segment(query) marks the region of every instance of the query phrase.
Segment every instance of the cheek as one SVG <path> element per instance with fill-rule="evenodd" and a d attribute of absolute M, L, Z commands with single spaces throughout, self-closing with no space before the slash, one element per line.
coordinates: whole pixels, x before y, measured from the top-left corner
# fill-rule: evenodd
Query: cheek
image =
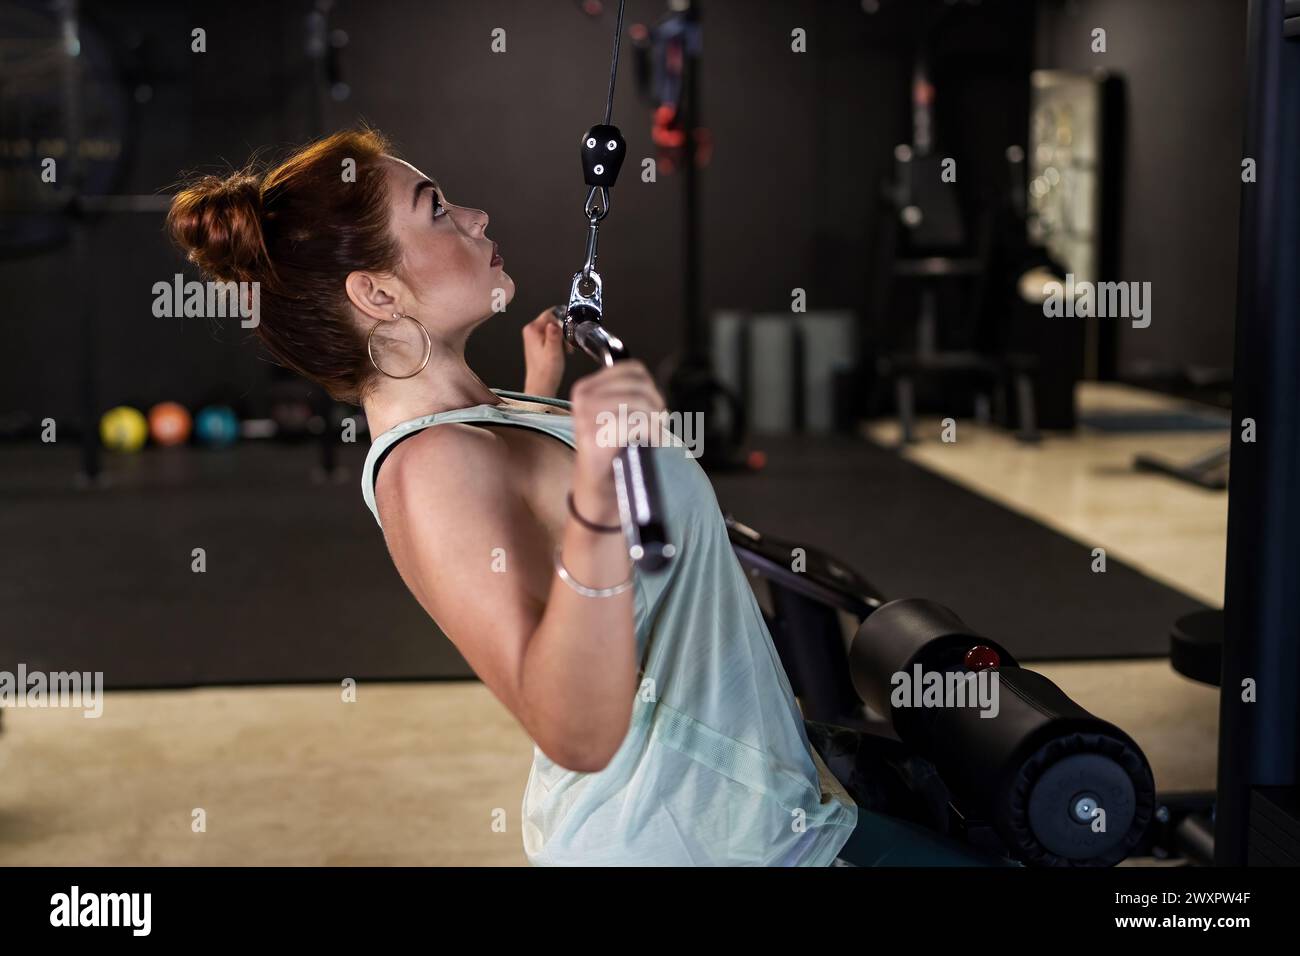
<path fill-rule="evenodd" d="M 432 237 L 426 234 L 411 237 L 405 256 L 407 277 L 421 290 L 421 297 L 425 302 L 438 303 L 453 309 L 476 308 L 485 300 L 489 300 L 497 286 L 505 286 L 508 295 L 513 294 L 513 283 L 488 267 L 488 253 L 453 236 Z"/>
<path fill-rule="evenodd" d="M 463 256 L 459 243 L 424 234 L 411 237 L 405 248 L 406 273 L 420 288 L 436 292 L 459 284 L 469 264 L 467 256 Z"/>

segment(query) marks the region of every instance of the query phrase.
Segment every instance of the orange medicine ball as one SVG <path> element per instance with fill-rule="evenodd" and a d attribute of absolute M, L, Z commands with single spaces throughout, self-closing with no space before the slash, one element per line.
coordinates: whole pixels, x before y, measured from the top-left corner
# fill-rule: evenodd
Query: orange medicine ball
<path fill-rule="evenodd" d="M 152 407 L 149 412 L 148 419 L 150 434 L 155 443 L 162 446 L 173 446 L 182 444 L 188 440 L 192 424 L 190 413 L 181 405 L 174 402 L 162 402 Z"/>

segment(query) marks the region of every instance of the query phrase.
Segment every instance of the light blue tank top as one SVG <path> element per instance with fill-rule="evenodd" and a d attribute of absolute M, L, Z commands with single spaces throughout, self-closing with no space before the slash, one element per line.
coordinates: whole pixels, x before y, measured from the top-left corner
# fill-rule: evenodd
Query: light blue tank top
<path fill-rule="evenodd" d="M 526 855 L 533 865 L 830 865 L 856 825 L 858 809 L 810 747 L 799 709 L 750 585 L 734 553 L 711 483 L 684 446 L 652 448 L 665 504 L 667 534 L 680 551 L 664 572 L 635 575 L 635 631 L 642 674 L 628 733 L 611 762 L 598 773 L 573 772 L 554 763 L 537 747 L 522 801 L 522 834 Z M 375 465 L 394 442 L 430 426 L 453 422 L 533 428 L 574 446 L 572 419 L 566 414 L 481 404 L 403 422 L 374 439 L 362 477 L 363 497 L 378 521 L 373 485 Z M 567 410 L 570 403 L 493 388 L 499 396 Z"/>

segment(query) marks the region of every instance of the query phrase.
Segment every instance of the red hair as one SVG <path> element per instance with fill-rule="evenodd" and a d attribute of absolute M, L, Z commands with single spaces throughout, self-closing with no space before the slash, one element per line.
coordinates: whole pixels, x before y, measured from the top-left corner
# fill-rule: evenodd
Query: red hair
<path fill-rule="evenodd" d="M 226 177 L 205 175 L 189 181 L 173 200 L 166 223 L 171 238 L 201 271 L 215 280 L 260 283 L 260 311 L 256 334 L 277 361 L 325 388 L 333 398 L 358 404 L 377 374 L 367 359 L 365 338 L 355 324 L 344 284 L 351 271 L 395 272 L 401 251 L 389 227 L 389 196 L 381 158 L 391 150 L 388 142 L 378 130 L 342 131 L 300 148 L 268 171 L 253 163 Z"/>

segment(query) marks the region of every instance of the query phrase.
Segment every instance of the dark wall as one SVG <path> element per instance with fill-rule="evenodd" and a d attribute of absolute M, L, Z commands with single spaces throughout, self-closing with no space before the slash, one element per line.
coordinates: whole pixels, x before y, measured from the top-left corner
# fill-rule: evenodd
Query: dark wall
<path fill-rule="evenodd" d="M 1152 324 L 1137 330 L 1125 321 L 1119 326 L 1118 361 L 1120 376 L 1139 376 L 1169 367 L 1231 368 L 1236 289 L 1238 208 L 1241 185 L 1242 109 L 1245 99 L 1245 0 L 1050 0 L 1040 8 L 1037 65 L 1043 68 L 1088 71 L 1102 67 L 1123 77 L 1126 102 L 1124 174 L 1118 280 L 1152 282 Z M 1107 52 L 1091 53 L 1091 32 L 1099 26 L 1107 30 Z"/>
<path fill-rule="evenodd" d="M 454 201 L 485 207 L 519 291 L 509 311 L 485 325 L 470 343 L 470 361 L 490 385 L 523 386 L 518 327 L 564 295 L 584 249 L 583 188 L 576 154 L 579 133 L 602 116 L 613 14 L 590 20 L 570 1 L 341 2 L 333 21 L 350 36 L 342 62 L 352 98 L 328 105 L 324 126 L 332 130 L 364 119 L 389 133 L 404 156 L 442 181 Z M 787 309 L 790 287 L 803 286 L 812 308 L 860 304 L 869 194 L 902 121 L 903 76 L 885 33 L 855 5 L 718 0 L 707 5 L 702 118 L 713 130 L 717 148 L 701 185 L 705 304 Z M 266 363 L 235 324 L 153 318 L 151 285 L 186 267 L 164 241 L 159 214 L 105 219 L 91 231 L 92 271 L 75 278 L 67 250 L 0 263 L 7 373 L 0 385 L 0 408 L 70 416 L 76 405 L 76 311 L 83 300 L 95 308 L 102 404 L 178 399 L 192 403 L 223 395 L 256 406 L 268 377 Z M 120 50 L 139 44 L 150 75 L 151 98 L 137 108 L 138 128 L 131 133 L 132 167 L 122 191 L 148 193 L 169 187 L 183 170 L 242 164 L 254 149 L 299 143 L 314 135 L 302 25 L 310 5 L 85 3 L 87 18 Z M 629 141 L 630 157 L 602 235 L 601 260 L 610 319 L 649 362 L 664 358 L 680 340 L 680 177 L 640 182 L 639 159 L 651 154 L 649 112 L 638 100 L 626 58 L 613 114 Z M 631 0 L 626 20 L 654 22 L 665 7 L 659 0 Z M 789 30 L 806 27 L 812 53 L 789 53 Z M 189 53 L 189 31 L 196 25 L 208 30 L 208 53 Z M 490 52 L 490 31 L 507 30 L 507 53 Z"/>
<path fill-rule="evenodd" d="M 868 306 L 879 178 L 889 169 L 893 145 L 909 137 L 907 95 L 918 4 L 898 0 L 869 15 L 853 0 L 706 0 L 703 117 L 715 140 L 713 159 L 701 182 L 704 307 L 784 311 L 794 287 L 805 288 L 810 309 Z M 521 388 L 524 370 L 518 328 L 564 295 L 584 249 L 577 139 L 603 110 L 614 4 L 599 21 L 587 18 L 571 0 L 338 0 L 332 20 L 350 36 L 341 61 L 352 98 L 326 106 L 323 127 L 331 130 L 365 120 L 388 132 L 404 156 L 441 181 L 454 201 L 485 207 L 519 292 L 508 312 L 487 323 L 469 344 L 470 361 L 489 384 Z M 92 228 L 92 270 L 76 276 L 67 251 L 0 262 L 0 318 L 10 360 L 0 384 L 0 409 L 69 416 L 76 413 L 76 309 L 89 302 L 98 331 L 101 405 L 224 398 L 254 409 L 265 398 L 268 364 L 235 323 L 153 318 L 151 285 L 188 269 L 167 245 L 155 214 L 111 217 Z M 129 135 L 131 167 L 122 192 L 150 193 L 173 185 L 182 171 L 242 164 L 254 150 L 303 142 L 316 133 L 302 27 L 310 2 L 208 4 L 87 1 L 86 15 L 132 62 L 151 90 Z M 601 257 L 610 321 L 653 368 L 681 344 L 681 202 L 678 176 L 641 183 L 639 160 L 651 154 L 649 110 L 636 98 L 630 64 L 624 61 L 613 115 L 629 141 L 629 159 L 602 234 Z M 994 167 L 1008 141 L 1023 141 L 1025 80 L 1031 44 L 1031 4 L 1019 0 L 989 0 L 981 9 L 952 11 L 941 44 L 951 64 L 936 66 L 942 134 L 971 171 Z M 654 22 L 666 8 L 662 0 L 628 0 L 627 21 Z M 208 53 L 189 53 L 189 30 L 208 29 Z M 809 53 L 790 52 L 790 31 L 808 30 Z M 490 52 L 490 31 L 506 29 L 508 53 Z"/>

